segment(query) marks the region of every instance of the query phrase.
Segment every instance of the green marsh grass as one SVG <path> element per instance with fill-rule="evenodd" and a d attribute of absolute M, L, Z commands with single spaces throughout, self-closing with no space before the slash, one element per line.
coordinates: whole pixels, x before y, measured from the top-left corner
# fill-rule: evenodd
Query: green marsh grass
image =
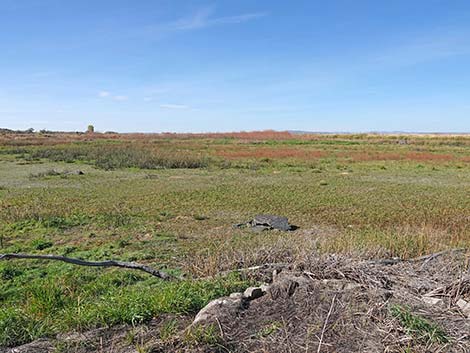
<path fill-rule="evenodd" d="M 450 248 L 470 246 L 470 160 L 470 139 L 466 137 L 408 137 L 408 145 L 398 145 L 398 137 L 360 135 L 270 140 L 261 135 L 256 139 L 230 137 L 220 138 L 158 138 L 136 136 L 132 143 L 126 135 L 115 140 L 69 141 L 31 134 L 31 140 L 6 140 L 0 152 L 0 252 L 50 253 L 92 260 L 116 259 L 142 262 L 173 273 L 196 277 L 214 276 L 223 271 L 270 262 L 301 262 L 317 253 L 340 253 L 371 258 L 391 256 L 409 258 Z M 77 268 L 67 264 L 26 261 L 0 262 L 0 346 L 24 343 L 39 337 L 121 323 L 137 324 L 166 313 L 191 315 L 213 298 L 244 289 L 249 283 L 237 277 L 168 283 L 137 273 L 121 270 Z M 300 229 L 290 233 L 272 232 L 257 234 L 233 228 L 232 224 L 244 222 L 260 212 L 284 215 Z M 52 170 L 71 169 L 70 162 L 85 175 L 66 177 L 29 177 Z M 198 333 L 191 340 L 204 340 L 204 333 Z"/>

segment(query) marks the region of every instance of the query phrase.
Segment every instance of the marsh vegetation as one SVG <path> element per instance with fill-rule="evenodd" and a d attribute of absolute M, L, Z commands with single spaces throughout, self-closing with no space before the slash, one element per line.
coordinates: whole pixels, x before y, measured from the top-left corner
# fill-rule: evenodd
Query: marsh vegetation
<path fill-rule="evenodd" d="M 228 271 L 266 263 L 299 263 L 313 255 L 340 254 L 363 259 L 399 257 L 406 259 L 442 250 L 470 246 L 470 138 L 464 136 L 299 135 L 268 132 L 218 135 L 129 135 L 105 134 L 73 135 L 55 134 L 0 135 L 0 253 L 29 253 L 62 255 L 93 261 L 113 259 L 141 262 L 186 278 L 177 282 L 165 282 L 147 275 L 119 269 L 78 268 L 68 264 L 25 260 L 0 263 L 0 346 L 12 346 L 63 333 L 126 323 L 135 326 L 165 315 L 172 315 L 171 320 L 192 316 L 212 299 L 242 290 L 257 279 L 236 274 L 217 276 Z M 289 233 L 271 231 L 257 234 L 231 226 L 260 213 L 286 215 L 299 229 Z M 416 331 L 433 328 L 396 306 L 390 314 Z M 436 330 L 432 339 L 444 339 L 443 334 Z M 69 170 L 81 170 L 82 174 L 63 174 Z M 271 323 L 266 332 L 277 328 Z"/>

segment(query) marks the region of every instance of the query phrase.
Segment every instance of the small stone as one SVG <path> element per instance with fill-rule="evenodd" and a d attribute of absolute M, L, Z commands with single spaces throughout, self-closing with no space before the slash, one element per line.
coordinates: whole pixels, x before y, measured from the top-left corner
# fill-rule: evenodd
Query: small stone
<path fill-rule="evenodd" d="M 426 303 L 430 305 L 440 305 L 444 304 L 444 303 L 443 299 L 432 297 L 425 296 L 421 299 Z"/>
<path fill-rule="evenodd" d="M 267 284 L 263 284 L 259 287 L 263 293 L 266 293 L 268 291 L 269 287 L 269 285 Z"/>
<path fill-rule="evenodd" d="M 465 300 L 461 299 L 459 299 L 456 304 L 464 314 L 466 316 L 470 318 L 470 303 Z"/>
<path fill-rule="evenodd" d="M 236 293 L 231 293 L 229 297 L 233 299 L 239 299 L 243 297 L 243 293 L 239 292 L 234 292 Z"/>
<path fill-rule="evenodd" d="M 272 280 L 273 282 L 276 281 L 278 276 L 280 272 L 280 270 L 276 269 L 274 269 L 272 273 Z"/>
<path fill-rule="evenodd" d="M 259 287 L 248 287 L 243 294 L 243 296 L 245 299 L 252 300 L 256 299 L 264 295 L 265 292 Z"/>

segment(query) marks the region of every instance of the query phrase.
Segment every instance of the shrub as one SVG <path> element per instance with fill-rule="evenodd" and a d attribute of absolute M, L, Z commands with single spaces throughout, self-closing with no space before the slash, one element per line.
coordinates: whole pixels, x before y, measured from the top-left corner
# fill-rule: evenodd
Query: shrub
<path fill-rule="evenodd" d="M 31 245 L 32 245 L 34 249 L 39 250 L 45 250 L 43 249 L 49 248 L 53 246 L 53 243 L 44 239 L 36 239 L 32 241 Z"/>
<path fill-rule="evenodd" d="M 208 166 L 208 159 L 186 153 L 166 151 L 164 152 L 151 150 L 144 147 L 95 145 L 91 146 L 82 146 L 78 146 L 66 147 L 42 148 L 32 151 L 30 158 L 43 158 L 55 161 L 71 162 L 80 161 L 87 162 L 93 164 L 99 168 L 107 170 L 122 168 L 161 169 L 166 168 L 172 169 L 181 168 L 204 168 Z"/>

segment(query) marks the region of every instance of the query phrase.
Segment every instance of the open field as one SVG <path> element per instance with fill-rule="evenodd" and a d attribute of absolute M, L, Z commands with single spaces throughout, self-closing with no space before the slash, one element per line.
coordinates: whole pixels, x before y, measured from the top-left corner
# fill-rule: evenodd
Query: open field
<path fill-rule="evenodd" d="M 162 340 L 167 339 L 212 299 L 244 289 L 257 279 L 236 274 L 217 276 L 223 272 L 268 263 L 300 264 L 313 255 L 343 254 L 356 259 L 400 258 L 407 259 L 452 248 L 470 247 L 470 136 L 382 135 L 292 135 L 288 133 L 263 132 L 216 135 L 74 134 L 0 134 L 0 253 L 24 253 L 55 254 L 90 260 L 116 259 L 144 263 L 187 279 L 168 283 L 148 275 L 120 269 L 84 268 L 62 263 L 26 260 L 0 261 L 0 346 L 14 346 L 57 334 L 123 324 L 136 327 L 153 319 L 161 319 L 158 330 Z M 260 233 L 231 227 L 261 213 L 284 215 L 299 229 L 287 233 L 271 231 Z M 222 344 L 207 333 L 186 339 L 185 344 Z M 410 319 L 397 308 L 396 315 Z"/>

